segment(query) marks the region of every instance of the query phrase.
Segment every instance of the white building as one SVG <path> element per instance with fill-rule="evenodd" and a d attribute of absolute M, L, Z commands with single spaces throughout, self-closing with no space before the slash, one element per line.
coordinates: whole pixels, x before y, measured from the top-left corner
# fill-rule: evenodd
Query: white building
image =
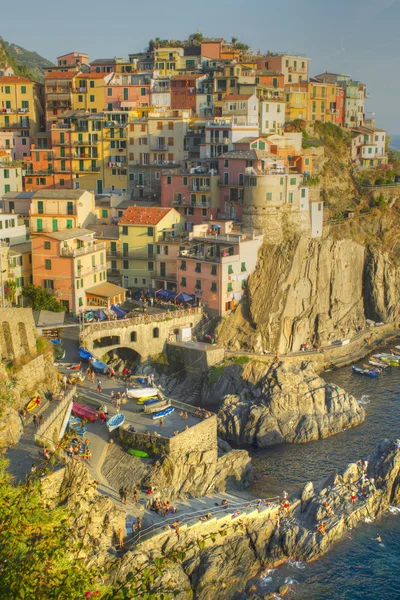
<path fill-rule="evenodd" d="M 285 122 L 285 117 L 286 103 L 280 99 L 267 99 L 259 101 L 259 117 L 260 133 L 261 135 L 276 134 L 280 134 Z"/>
<path fill-rule="evenodd" d="M 0 213 L 0 241 L 5 242 L 10 245 L 14 245 L 24 243 L 27 241 L 27 237 L 26 226 L 18 223 L 18 217 L 16 214 L 8 213 Z"/>
<path fill-rule="evenodd" d="M 23 187 L 23 183 L 22 178 L 23 172 L 21 166 L 17 166 L 12 163 L 4 162 L 0 164 L 0 198 L 8 192 L 13 191 L 22 191 Z"/>

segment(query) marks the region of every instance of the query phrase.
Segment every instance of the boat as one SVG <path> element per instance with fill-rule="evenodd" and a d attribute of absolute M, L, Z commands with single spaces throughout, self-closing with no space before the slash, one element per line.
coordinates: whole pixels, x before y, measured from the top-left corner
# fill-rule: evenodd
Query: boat
<path fill-rule="evenodd" d="M 395 349 L 391 349 L 392 354 L 393 354 L 399 357 L 400 359 L 400 351 L 399 351 Z"/>
<path fill-rule="evenodd" d="M 152 417 L 152 419 L 157 419 L 161 418 L 170 414 L 175 410 L 174 407 L 169 407 L 159 412 L 154 414 Z"/>
<path fill-rule="evenodd" d="M 378 371 L 370 369 L 366 369 L 358 367 L 357 367 L 353 365 L 352 367 L 352 371 L 355 373 L 362 375 L 373 377 L 377 377 L 378 375 Z"/>
<path fill-rule="evenodd" d="M 140 399 L 145 398 L 150 398 L 156 396 L 158 392 L 158 388 L 133 388 L 131 389 L 127 389 L 126 392 L 128 398 L 135 398 Z"/>
<path fill-rule="evenodd" d="M 78 351 L 78 354 L 81 359 L 86 362 L 90 360 L 90 359 L 94 359 L 94 357 L 89 351 L 82 347 L 80 347 Z"/>
<path fill-rule="evenodd" d="M 74 364 L 67 367 L 69 371 L 70 370 L 80 370 L 81 366 L 80 362 L 79 364 Z"/>
<path fill-rule="evenodd" d="M 107 374 L 109 370 L 108 366 L 103 362 L 99 360 L 95 359 L 90 359 L 90 365 L 93 370 L 97 373 L 102 374 Z"/>
<path fill-rule="evenodd" d="M 118 413 L 110 418 L 107 422 L 107 426 L 109 431 L 110 432 L 116 429 L 121 426 L 124 422 L 126 416 L 122 413 Z"/>
<path fill-rule="evenodd" d="M 389 369 L 390 367 L 390 365 L 386 363 L 376 360 L 369 359 L 369 364 L 372 366 L 378 367 L 382 369 Z"/>
<path fill-rule="evenodd" d="M 152 398 L 145 397 L 138 399 L 136 403 L 138 405 L 146 404 L 146 402 L 149 402 L 151 400 L 155 401 L 159 399 L 157 398 Z"/>
<path fill-rule="evenodd" d="M 143 403 L 146 406 L 151 405 L 156 403 L 165 401 L 164 399 L 160 398 L 156 397 L 158 398 L 155 398 L 145 399 Z M 138 402 L 139 404 L 139 401 Z"/>
<path fill-rule="evenodd" d="M 55 338 L 57 339 L 50 339 L 51 343 L 55 345 L 61 345 L 61 339 L 59 338 Z"/>
<path fill-rule="evenodd" d="M 26 404 L 25 409 L 27 412 L 31 412 L 40 405 L 40 398 L 41 397 L 37 396 L 32 399 Z"/>
<path fill-rule="evenodd" d="M 73 414 L 86 420 L 93 422 L 98 418 L 98 412 L 94 409 L 86 405 L 79 403 L 75 402 L 73 403 L 72 412 Z"/>
<path fill-rule="evenodd" d="M 130 449 L 127 451 L 129 455 L 146 458 L 149 458 L 149 454 L 146 453 L 146 452 L 134 449 Z"/>

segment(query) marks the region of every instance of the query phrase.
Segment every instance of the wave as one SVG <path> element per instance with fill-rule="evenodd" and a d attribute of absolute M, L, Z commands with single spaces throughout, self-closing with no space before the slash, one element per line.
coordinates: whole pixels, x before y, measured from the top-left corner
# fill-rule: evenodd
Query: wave
<path fill-rule="evenodd" d="M 298 569 L 305 569 L 306 567 L 304 562 L 292 560 L 289 560 L 288 563 L 289 565 Z"/>
<path fill-rule="evenodd" d="M 286 577 L 284 581 L 285 584 L 292 585 L 298 584 L 299 582 L 293 578 L 287 577 Z"/>
<path fill-rule="evenodd" d="M 369 404 L 370 400 L 368 399 L 371 397 L 367 394 L 363 394 L 365 395 L 362 395 L 359 401 L 358 400 L 359 404 L 364 405 Z"/>
<path fill-rule="evenodd" d="M 393 514 L 397 514 L 400 513 L 400 507 L 390 506 L 388 510 Z"/>
<path fill-rule="evenodd" d="M 365 517 L 364 520 L 365 523 L 372 523 L 373 521 L 374 520 L 368 517 Z"/>

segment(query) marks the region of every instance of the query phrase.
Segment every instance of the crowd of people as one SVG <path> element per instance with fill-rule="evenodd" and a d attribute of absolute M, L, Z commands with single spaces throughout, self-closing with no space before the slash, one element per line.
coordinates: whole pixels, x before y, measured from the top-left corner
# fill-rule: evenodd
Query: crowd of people
<path fill-rule="evenodd" d="M 194 414 L 194 416 L 199 418 L 204 419 L 208 418 L 212 416 L 212 413 L 202 408 L 196 408 L 196 410 Z"/>

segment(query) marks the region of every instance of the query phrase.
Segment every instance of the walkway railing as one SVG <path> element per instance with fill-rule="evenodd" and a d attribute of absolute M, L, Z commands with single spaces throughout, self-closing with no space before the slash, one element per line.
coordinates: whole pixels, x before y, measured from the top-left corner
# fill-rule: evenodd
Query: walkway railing
<path fill-rule="evenodd" d="M 228 506 L 221 505 L 212 509 L 204 508 L 186 513 L 175 513 L 174 516 L 166 519 L 161 523 L 154 524 L 132 535 L 125 545 L 125 547 L 134 544 L 143 542 L 163 532 L 172 531 L 171 527 L 173 523 L 179 521 L 179 527 L 190 522 L 194 519 L 198 519 L 198 523 L 193 523 L 193 525 L 202 523 L 208 521 L 200 521 L 199 518 L 211 512 L 212 516 L 209 520 L 215 517 L 232 516 L 235 511 L 240 511 L 237 517 L 244 516 L 241 512 L 250 508 L 254 510 L 258 508 L 262 510 L 278 508 L 280 501 L 279 497 L 265 499 L 256 499 L 242 502 L 238 502 L 230 499 L 228 501 Z"/>
<path fill-rule="evenodd" d="M 44 435 L 62 413 L 66 410 L 68 406 L 73 400 L 73 398 L 76 393 L 76 388 L 74 385 L 65 395 L 63 399 L 55 404 L 53 409 L 49 411 L 44 421 L 39 427 L 35 434 L 35 441 L 39 441 L 42 439 L 50 439 L 51 436 Z"/>
<path fill-rule="evenodd" d="M 202 308 L 198 307 L 152 314 L 145 314 L 135 317 L 120 320 L 116 320 L 92 323 L 86 326 L 85 326 L 81 336 L 85 337 L 90 334 L 103 330 L 123 328 L 130 327 L 139 324 L 144 324 L 177 318 L 198 314 L 202 313 Z"/>

